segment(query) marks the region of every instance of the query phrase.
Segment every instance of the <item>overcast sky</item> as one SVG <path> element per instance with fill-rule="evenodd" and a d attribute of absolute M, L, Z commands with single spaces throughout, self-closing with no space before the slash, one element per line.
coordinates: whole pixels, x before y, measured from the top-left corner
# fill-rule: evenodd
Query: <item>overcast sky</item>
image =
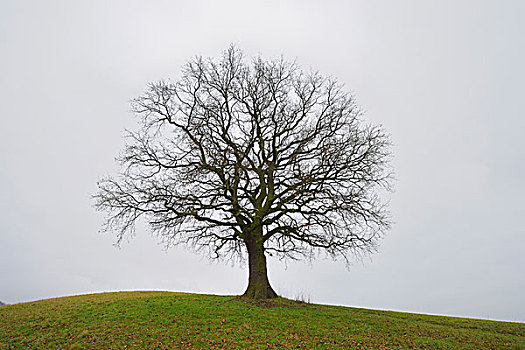
<path fill-rule="evenodd" d="M 197 54 L 216 57 L 231 43 L 237 43 L 247 54 L 274 57 L 281 54 L 307 68 L 313 68 L 343 81 L 366 112 L 366 121 L 383 124 L 393 137 L 397 183 L 390 207 L 396 224 L 382 241 L 380 252 L 346 270 L 343 262 L 324 260 L 306 263 L 270 261 L 270 279 L 277 292 L 288 297 L 308 297 L 314 302 L 415 312 L 525 321 L 525 96 L 525 1 L 408 1 L 128 1 L 45 1 L 1 0 L 0 9 L 0 301 L 12 303 L 72 294 L 122 290 L 153 289 L 220 294 L 241 294 L 247 285 L 247 271 L 239 266 L 211 262 L 180 247 L 165 251 L 146 229 L 139 229 L 136 238 L 116 249 L 114 235 L 99 233 L 103 217 L 92 208 L 97 179 L 117 171 L 114 159 L 123 145 L 123 129 L 135 126 L 128 101 L 141 93 L 149 82 L 165 78 L 176 78 L 183 63 Z"/>

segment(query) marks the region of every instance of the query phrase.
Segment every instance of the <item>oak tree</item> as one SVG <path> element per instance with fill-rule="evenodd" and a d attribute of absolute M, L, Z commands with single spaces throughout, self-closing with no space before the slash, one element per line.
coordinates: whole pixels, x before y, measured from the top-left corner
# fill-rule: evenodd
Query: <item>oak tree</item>
<path fill-rule="evenodd" d="M 364 123 L 361 111 L 354 99 L 336 79 L 303 70 L 294 63 L 282 59 L 266 60 L 260 57 L 247 59 L 241 50 L 232 45 L 217 59 L 197 57 L 187 63 L 176 81 L 160 81 L 149 85 L 145 93 L 133 101 L 133 110 L 140 120 L 137 130 L 128 132 L 127 144 L 118 159 L 123 169 L 118 176 L 105 178 L 98 182 L 99 190 L 94 196 L 96 209 L 107 212 L 105 229 L 116 232 L 118 243 L 134 232 L 135 223 L 141 218 L 148 222 L 153 233 L 168 246 L 182 244 L 206 251 L 211 258 L 238 257 L 248 262 L 249 278 L 244 296 L 259 299 L 277 297 L 268 280 L 266 258 L 268 254 L 283 258 L 311 258 L 323 252 L 334 258 L 341 257 L 347 261 L 374 250 L 379 239 L 390 226 L 389 215 L 379 193 L 391 186 L 390 141 L 382 127 Z"/>

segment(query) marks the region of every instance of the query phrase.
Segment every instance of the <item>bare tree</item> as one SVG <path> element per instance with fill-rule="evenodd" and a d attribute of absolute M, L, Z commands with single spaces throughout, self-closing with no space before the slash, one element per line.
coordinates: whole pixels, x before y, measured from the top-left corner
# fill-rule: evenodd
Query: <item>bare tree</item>
<path fill-rule="evenodd" d="M 133 101 L 133 110 L 141 118 L 140 129 L 128 134 L 129 141 L 119 158 L 123 171 L 118 177 L 100 180 L 98 193 L 94 196 L 96 209 L 108 212 L 105 229 L 117 232 L 118 242 L 133 232 L 138 218 L 145 218 L 153 231 L 167 246 L 182 244 L 207 251 L 212 258 L 237 257 L 248 260 L 249 280 L 244 296 L 259 299 L 277 297 L 267 278 L 266 253 L 282 258 L 311 258 L 321 252 L 348 260 L 374 250 L 378 239 L 390 226 L 388 214 L 378 195 L 378 190 L 390 188 L 390 140 L 381 127 L 363 124 L 361 112 L 354 100 L 335 79 L 324 77 L 317 73 L 305 73 L 296 64 L 282 60 L 246 59 L 239 49 L 233 46 L 224 52 L 219 60 L 196 58 L 186 64 L 178 82 L 162 81 L 149 85 L 145 94 Z"/>

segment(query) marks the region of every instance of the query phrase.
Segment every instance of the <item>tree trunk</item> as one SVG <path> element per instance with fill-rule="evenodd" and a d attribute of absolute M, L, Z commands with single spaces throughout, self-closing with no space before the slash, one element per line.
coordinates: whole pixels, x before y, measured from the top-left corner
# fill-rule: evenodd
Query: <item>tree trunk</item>
<path fill-rule="evenodd" d="M 261 237 L 248 239 L 245 243 L 248 251 L 249 271 L 249 279 L 248 286 L 243 296 L 248 298 L 257 299 L 263 299 L 276 298 L 278 296 L 271 286 L 268 279 L 266 259 L 261 234 Z"/>

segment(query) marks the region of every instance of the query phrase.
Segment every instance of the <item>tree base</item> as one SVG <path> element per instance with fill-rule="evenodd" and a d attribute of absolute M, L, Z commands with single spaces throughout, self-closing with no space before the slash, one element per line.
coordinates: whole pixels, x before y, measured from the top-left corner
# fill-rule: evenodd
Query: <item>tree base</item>
<path fill-rule="evenodd" d="M 250 299 L 260 300 L 267 299 L 277 298 L 278 296 L 277 294 L 269 284 L 265 286 L 258 286 L 259 288 L 253 286 L 249 286 L 242 296 L 242 297 Z"/>

